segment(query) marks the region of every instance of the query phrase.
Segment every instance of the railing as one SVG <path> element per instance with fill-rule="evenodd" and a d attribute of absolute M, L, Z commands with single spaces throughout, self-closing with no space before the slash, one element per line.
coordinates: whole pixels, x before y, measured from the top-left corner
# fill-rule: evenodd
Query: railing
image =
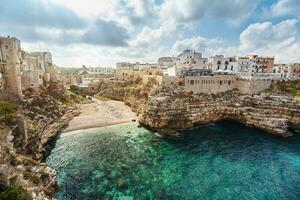
<path fill-rule="evenodd" d="M 261 76 L 268 77 L 281 77 L 281 74 L 279 73 L 254 73 L 253 77 L 254 76 L 256 76 L 263 77 Z"/>

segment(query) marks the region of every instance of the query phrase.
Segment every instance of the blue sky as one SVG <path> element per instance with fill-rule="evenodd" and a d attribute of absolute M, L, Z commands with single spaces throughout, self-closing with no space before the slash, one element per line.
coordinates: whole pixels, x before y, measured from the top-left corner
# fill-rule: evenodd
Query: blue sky
<path fill-rule="evenodd" d="M 156 62 L 159 56 L 166 56 L 175 55 L 187 48 L 194 49 L 202 53 L 206 57 L 218 54 L 223 54 L 229 56 L 251 54 L 260 54 L 266 56 L 275 56 L 277 63 L 300 62 L 300 0 L 181 0 L 13 0 L 1 0 L 0 9 L 0 34 L 16 36 L 22 41 L 22 47 L 29 51 L 52 51 L 54 62 L 63 67 L 78 67 L 82 65 L 95 66 L 115 66 L 116 62 L 124 61 L 135 62 Z"/>

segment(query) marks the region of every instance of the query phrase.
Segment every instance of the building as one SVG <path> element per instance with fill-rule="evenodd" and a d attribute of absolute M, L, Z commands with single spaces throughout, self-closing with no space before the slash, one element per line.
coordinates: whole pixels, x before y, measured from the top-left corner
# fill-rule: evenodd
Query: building
<path fill-rule="evenodd" d="M 162 75 L 162 69 L 160 68 L 155 64 L 151 64 L 145 63 L 147 64 L 136 63 L 132 64 L 132 63 L 123 62 L 121 63 L 117 63 L 116 76 L 118 81 L 135 81 L 142 80 L 144 75 Z"/>
<path fill-rule="evenodd" d="M 256 72 L 261 73 L 272 73 L 275 59 L 274 57 L 264 57 L 256 55 L 247 55 L 246 57 L 252 60 L 256 63 L 257 67 Z"/>
<path fill-rule="evenodd" d="M 192 50 L 186 49 L 188 50 L 185 50 L 180 54 L 176 57 L 179 58 L 175 60 L 174 65 L 175 67 L 180 68 L 191 69 L 189 68 L 200 69 L 207 69 L 208 67 L 208 59 L 206 58 L 202 58 L 202 54 L 195 51 L 196 50 Z"/>
<path fill-rule="evenodd" d="M 0 37 L 0 71 L 2 79 L 3 91 L 0 95 L 6 98 L 15 99 L 21 99 L 23 96 L 23 91 L 29 88 L 33 88 L 38 89 L 42 86 L 46 86 L 53 82 L 60 83 L 60 77 L 58 68 L 52 62 L 52 56 L 50 52 L 35 52 L 31 53 L 21 50 L 21 43 L 16 37 Z"/>
<path fill-rule="evenodd" d="M 280 77 L 283 79 L 288 79 L 289 73 L 290 69 L 289 71 L 290 66 L 286 64 L 276 64 L 273 66 L 273 70 L 272 73 L 276 74 L 280 74 Z"/>
<path fill-rule="evenodd" d="M 237 80 L 237 76 L 235 75 L 223 74 L 212 74 L 211 71 L 200 70 L 187 70 L 182 73 L 182 75 L 184 79 L 184 89 L 189 92 L 204 93 L 209 93 L 207 94 L 223 92 L 234 89 L 235 87 L 235 81 Z"/>
<path fill-rule="evenodd" d="M 288 64 L 275 64 L 273 67 L 273 69 L 272 74 L 276 74 L 280 76 L 282 80 L 300 80 L 300 63 L 292 63 Z"/>
<path fill-rule="evenodd" d="M 298 79 L 300 79 L 300 63 L 291 63 L 293 64 L 289 64 L 288 78 L 293 80 Z"/>
<path fill-rule="evenodd" d="M 20 42 L 17 38 L 7 36 L 9 37 L 0 37 L 0 63 L 1 73 L 4 80 L 3 81 L 5 85 L 3 94 L 9 98 L 15 98 L 19 99 L 23 97 L 21 82 L 21 76 L 20 67 L 22 59 L 21 54 L 21 46 Z"/>
<path fill-rule="evenodd" d="M 160 57 L 158 60 L 158 66 L 163 69 L 168 69 L 166 68 L 174 67 L 174 63 L 179 59 L 176 57 Z"/>
<path fill-rule="evenodd" d="M 117 63 L 116 72 L 116 76 L 118 80 L 124 81 L 128 81 L 133 80 L 134 76 L 134 71 L 138 69 L 134 66 L 135 65 L 130 63 L 124 62 L 120 62 L 122 63 Z"/>
<path fill-rule="evenodd" d="M 252 77 L 257 71 L 257 66 L 254 59 L 253 61 L 251 58 L 245 57 L 236 57 L 237 63 L 237 68 L 238 68 L 236 72 L 237 75 L 242 78 L 246 78 L 248 79 Z"/>

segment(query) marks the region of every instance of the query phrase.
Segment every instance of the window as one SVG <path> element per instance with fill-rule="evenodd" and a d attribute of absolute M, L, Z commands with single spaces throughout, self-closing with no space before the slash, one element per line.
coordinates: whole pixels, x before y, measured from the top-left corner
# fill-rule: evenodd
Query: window
<path fill-rule="evenodd" d="M 191 80 L 191 85 L 194 85 L 194 80 Z"/>
<path fill-rule="evenodd" d="M 231 81 L 229 79 L 228 84 L 229 85 L 231 85 Z"/>
<path fill-rule="evenodd" d="M 223 83 L 223 81 L 218 82 L 220 83 L 221 86 Z"/>

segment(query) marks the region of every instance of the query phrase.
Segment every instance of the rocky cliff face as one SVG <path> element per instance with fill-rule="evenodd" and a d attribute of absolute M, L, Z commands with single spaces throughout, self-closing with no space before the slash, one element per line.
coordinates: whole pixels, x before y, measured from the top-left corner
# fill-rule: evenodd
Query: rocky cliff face
<path fill-rule="evenodd" d="M 7 199 L 11 198 L 16 199 L 53 199 L 55 193 L 59 188 L 57 183 L 55 171 L 42 162 L 43 157 L 47 154 L 51 142 L 61 130 L 74 116 L 80 114 L 76 106 L 73 106 L 76 101 L 76 97 L 59 92 L 55 89 L 48 88 L 48 90 L 43 89 L 38 93 L 30 91 L 25 92 L 26 96 L 22 102 L 18 102 L 19 106 L 18 117 L 9 124 L 0 121 L 0 127 L 4 127 L 0 132 L 0 163 L 0 198 Z"/>
<path fill-rule="evenodd" d="M 148 97 L 150 92 L 153 88 L 153 84 L 151 83 L 145 85 L 133 83 L 125 83 L 107 84 L 103 83 L 102 88 L 100 88 L 100 93 L 99 91 L 98 95 L 111 99 L 115 100 L 122 101 L 129 106 L 131 106 L 132 111 L 137 112 L 135 113 L 139 114 L 143 104 L 148 101 Z"/>
<path fill-rule="evenodd" d="M 232 119 L 242 123 L 248 126 L 252 126 L 273 134 L 285 137 L 291 136 L 293 134 L 288 130 L 293 129 L 299 130 L 300 118 L 300 108 L 291 97 L 285 95 L 267 92 L 259 95 L 243 95 L 236 91 L 231 91 L 215 95 L 197 94 L 187 93 L 178 88 L 168 88 L 158 87 L 151 92 L 147 101 L 140 110 L 139 120 L 144 125 L 155 129 L 164 134 L 174 135 L 178 130 L 198 125 L 205 124 L 225 119 Z"/>

